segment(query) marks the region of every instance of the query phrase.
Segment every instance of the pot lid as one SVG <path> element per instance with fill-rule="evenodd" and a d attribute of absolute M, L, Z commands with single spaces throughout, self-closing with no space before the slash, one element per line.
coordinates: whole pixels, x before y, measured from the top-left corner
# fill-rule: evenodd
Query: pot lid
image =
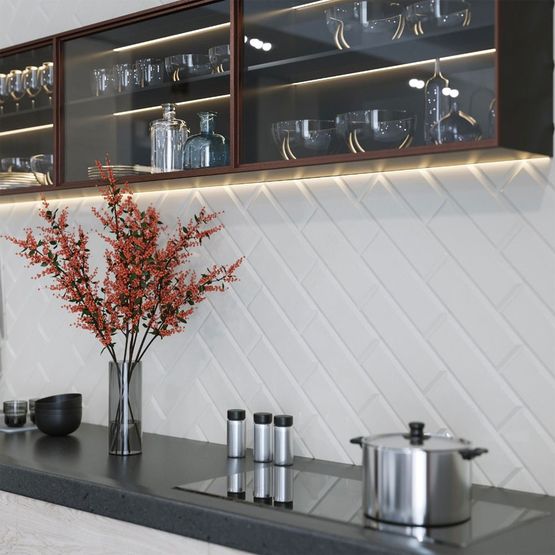
<path fill-rule="evenodd" d="M 469 441 L 438 434 L 428 434 L 424 433 L 424 424 L 420 422 L 411 422 L 409 425 L 410 431 L 406 433 L 385 434 L 363 438 L 362 444 L 382 449 L 389 449 L 398 450 L 415 449 L 427 451 L 444 451 L 459 450 L 462 448 L 466 448 L 470 445 Z"/>

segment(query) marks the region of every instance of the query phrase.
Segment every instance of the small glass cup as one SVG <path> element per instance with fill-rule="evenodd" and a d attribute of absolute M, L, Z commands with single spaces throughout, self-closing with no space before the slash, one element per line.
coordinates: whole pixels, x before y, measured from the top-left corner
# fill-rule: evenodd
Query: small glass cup
<path fill-rule="evenodd" d="M 136 68 L 132 64 L 126 63 L 113 65 L 113 80 L 115 91 L 120 94 L 131 91 L 136 86 L 137 82 Z"/>
<path fill-rule="evenodd" d="M 105 96 L 109 94 L 113 91 L 113 75 L 111 71 L 105 68 L 96 68 L 92 70 L 91 79 L 91 85 L 94 96 Z"/>
<path fill-rule="evenodd" d="M 163 81 L 163 62 L 161 59 L 151 58 L 144 58 L 136 61 L 135 66 L 137 79 L 137 83 L 140 88 L 146 88 L 155 85 L 161 84 Z"/>
<path fill-rule="evenodd" d="M 5 424 L 9 427 L 22 427 L 26 423 L 27 413 L 27 401 L 17 400 L 10 400 L 3 403 L 4 418 Z"/>

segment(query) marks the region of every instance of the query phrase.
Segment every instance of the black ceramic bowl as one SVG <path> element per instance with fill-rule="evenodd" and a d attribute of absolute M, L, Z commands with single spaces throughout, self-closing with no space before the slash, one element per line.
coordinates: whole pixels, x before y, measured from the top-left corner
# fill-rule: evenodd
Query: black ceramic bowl
<path fill-rule="evenodd" d="M 64 436 L 72 433 L 78 429 L 80 425 L 82 416 L 82 407 L 56 408 L 47 408 L 37 403 L 35 407 L 35 423 L 39 430 L 46 434 L 53 436 Z"/>
<path fill-rule="evenodd" d="M 82 395 L 79 393 L 67 393 L 63 394 L 55 395 L 38 399 L 35 400 L 35 407 L 41 406 L 47 408 L 57 408 L 82 407 Z"/>

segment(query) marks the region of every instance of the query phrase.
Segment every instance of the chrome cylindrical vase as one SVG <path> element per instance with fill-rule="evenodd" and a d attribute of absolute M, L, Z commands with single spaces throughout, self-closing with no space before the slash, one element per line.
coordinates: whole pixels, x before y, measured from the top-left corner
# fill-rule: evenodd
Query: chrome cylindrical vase
<path fill-rule="evenodd" d="M 142 362 L 128 363 L 119 361 L 117 365 L 113 360 L 109 367 L 109 453 L 113 455 L 120 455 L 124 456 L 140 454 L 142 450 Z"/>

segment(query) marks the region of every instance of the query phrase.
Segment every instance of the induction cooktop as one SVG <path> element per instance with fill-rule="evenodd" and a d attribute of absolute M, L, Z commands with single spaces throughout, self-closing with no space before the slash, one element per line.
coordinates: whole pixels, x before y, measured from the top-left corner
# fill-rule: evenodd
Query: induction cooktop
<path fill-rule="evenodd" d="M 462 547 L 536 519 L 548 516 L 548 513 L 510 505 L 479 500 L 475 500 L 472 505 L 472 517 L 468 522 L 457 525 L 437 528 L 413 527 L 381 523 L 365 517 L 362 510 L 362 484 L 359 480 L 301 470 L 294 467 L 281 467 L 268 463 L 254 463 L 254 470 L 247 470 L 243 459 L 228 459 L 228 475 L 192 483 L 175 486 L 179 489 L 227 499 L 233 502 L 255 504 L 351 524 L 385 532 L 413 537 L 422 542 L 438 543 Z"/>

